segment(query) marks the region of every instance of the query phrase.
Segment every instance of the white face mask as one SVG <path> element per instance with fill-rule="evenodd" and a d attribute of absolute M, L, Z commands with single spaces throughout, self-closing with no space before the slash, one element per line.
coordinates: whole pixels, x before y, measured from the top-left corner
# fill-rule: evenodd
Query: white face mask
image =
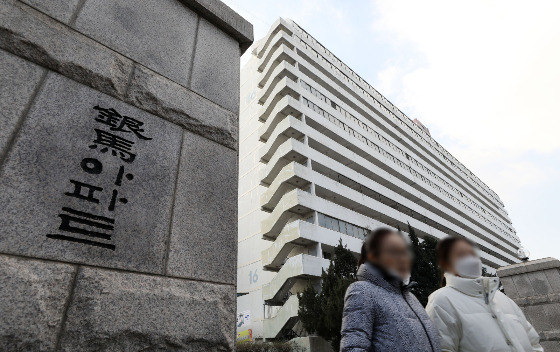
<path fill-rule="evenodd" d="M 460 276 L 465 278 L 474 279 L 482 276 L 482 264 L 480 258 L 473 256 L 467 256 L 457 260 L 454 266 L 455 272 Z"/>

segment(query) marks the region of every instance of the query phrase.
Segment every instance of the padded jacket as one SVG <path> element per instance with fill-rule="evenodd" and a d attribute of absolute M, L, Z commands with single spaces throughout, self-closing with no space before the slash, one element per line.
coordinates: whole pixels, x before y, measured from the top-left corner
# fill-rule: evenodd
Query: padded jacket
<path fill-rule="evenodd" d="M 343 313 L 342 328 L 341 352 L 361 352 L 384 351 L 413 352 L 440 352 L 437 333 L 423 307 L 410 291 L 411 285 L 403 286 L 400 280 L 392 277 L 379 268 L 367 263 L 360 266 L 358 273 L 358 281 L 350 285 L 346 293 Z"/>
<path fill-rule="evenodd" d="M 539 337 L 533 327 L 526 319 L 520 308 L 509 298 L 498 290 L 499 282 L 498 278 L 486 277 L 481 277 L 477 279 L 465 279 L 446 273 L 445 275 L 447 286 L 436 291 L 430 296 L 426 310 L 434 323 L 439 333 L 442 351 L 463 352 L 498 352 L 512 351 L 519 352 L 544 351 L 539 343 Z"/>

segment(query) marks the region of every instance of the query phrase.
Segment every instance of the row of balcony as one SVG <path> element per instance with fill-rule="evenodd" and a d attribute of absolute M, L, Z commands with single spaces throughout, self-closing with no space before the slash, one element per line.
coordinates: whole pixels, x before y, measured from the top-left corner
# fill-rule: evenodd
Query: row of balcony
<path fill-rule="evenodd" d="M 292 63 L 297 62 L 297 56 L 293 51 L 293 44 L 286 45 L 291 38 L 286 34 L 281 31 L 276 34 L 281 42 L 279 44 L 277 50 L 271 50 L 275 47 L 269 47 L 265 58 L 266 60 L 269 56 L 271 61 L 263 61 L 262 65 L 263 69 L 263 79 L 260 84 L 263 85 L 267 85 L 261 91 L 259 99 L 262 103 L 271 93 L 270 87 L 277 85 L 278 81 L 275 79 L 268 81 L 266 80 L 270 77 L 276 77 L 273 75 L 269 75 L 269 72 L 265 70 L 270 67 L 272 63 L 279 64 L 273 70 L 275 74 L 279 74 L 283 77 L 289 76 L 291 80 L 293 77 L 298 75 L 296 68 L 290 64 L 286 64 L 286 62 L 281 61 L 283 56 L 289 56 Z M 504 219 L 509 220 L 504 209 L 500 207 L 496 207 L 496 209 Z M 269 102 L 268 106 L 275 105 L 270 103 Z M 285 94 L 285 92 L 281 92 L 280 93 Z"/>
<path fill-rule="evenodd" d="M 321 173 L 295 162 L 285 161 L 288 162 L 279 173 L 282 181 L 275 180 L 261 199 L 261 203 L 265 209 L 272 209 L 271 214 L 261 223 L 261 232 L 265 238 L 275 239 L 286 224 L 299 218 L 303 218 L 313 210 L 335 218 L 346 219 L 357 219 L 350 222 L 358 226 L 372 229 L 387 224 L 397 227 L 405 228 L 409 222 L 423 234 L 441 238 L 450 234 L 450 229 L 455 233 L 468 237 L 480 244 L 484 250 L 490 254 L 489 259 L 493 256 L 502 259 L 499 265 L 517 261 L 514 254 L 517 248 L 497 243 L 490 243 L 491 235 L 483 232 L 483 236 L 476 236 L 451 222 L 454 214 L 447 214 L 447 220 L 401 196 L 401 202 L 405 203 L 408 209 L 416 208 L 415 215 L 403 213 L 395 204 L 388 205 L 359 191 L 334 180 Z M 290 153 L 306 153 L 316 160 L 321 160 L 321 153 L 304 146 L 300 143 L 292 140 L 290 144 L 300 147 L 291 148 Z M 314 184 L 316 196 L 304 191 L 294 185 L 300 185 L 305 188 L 307 184 Z M 344 165 L 331 165 L 335 168 L 341 169 Z M 370 180 L 371 186 L 376 187 L 375 182 Z M 378 190 L 383 187 L 377 185 Z M 324 160 L 329 158 L 323 155 Z"/>
<path fill-rule="evenodd" d="M 387 111 L 389 113 L 406 125 L 407 129 L 424 140 L 441 156 L 467 177 L 475 182 L 490 196 L 503 206 L 499 196 L 474 174 L 422 129 L 414 124 L 412 120 L 368 83 L 346 65 L 314 38 L 292 21 L 291 23 L 296 30 L 290 32 L 295 39 L 305 47 L 330 64 L 339 77 L 361 91 L 365 95 L 371 100 L 383 105 Z M 318 48 L 322 53 L 321 53 L 314 48 Z M 375 97 L 370 94 L 371 91 Z"/>
<path fill-rule="evenodd" d="M 516 232 L 509 225 L 509 224 L 499 219 L 462 192 L 449 182 L 431 170 L 420 161 L 410 155 L 395 144 L 357 118 L 320 92 L 316 88 L 300 79 L 300 83 L 303 88 L 311 93 L 329 106 L 338 111 L 342 117 L 354 123 L 354 124 L 370 134 L 374 135 L 378 140 L 397 153 L 411 161 L 414 164 L 451 190 L 487 216 L 498 222 L 512 232 Z M 317 106 L 320 111 L 317 112 L 324 114 L 326 111 Z"/>
<path fill-rule="evenodd" d="M 295 92 L 296 86 L 278 84 L 285 89 L 277 88 L 286 95 L 276 100 L 276 105 L 268 104 L 263 107 L 261 118 L 265 122 L 261 127 L 259 132 L 262 138 L 268 140 L 262 149 L 261 156 L 263 160 L 268 160 L 277 148 L 284 140 L 285 136 L 289 136 L 298 139 L 304 135 L 300 128 L 295 128 L 299 120 L 292 115 L 301 116 L 302 107 L 298 100 L 294 99 L 293 95 L 298 97 L 299 93 Z M 306 159 L 295 154 L 288 157 L 294 160 L 302 160 Z M 275 175 L 274 170 L 265 167 L 269 175 Z M 424 177 L 424 182 L 431 182 L 424 175 L 419 175 L 418 178 Z M 274 162 L 268 164 L 276 166 L 278 171 L 279 166 Z M 386 163 L 385 159 L 388 155 L 384 155 L 382 163 Z M 264 178 L 263 181 L 270 182 L 271 180 Z M 516 237 L 511 237 L 512 241 L 516 241 Z M 344 145 L 349 145 L 345 140 Z M 432 182 L 434 186 L 441 188 Z M 308 111 L 307 115 L 312 116 Z M 284 77 L 282 80 L 288 79 Z M 340 144 L 339 140 L 336 144 Z M 459 208 L 459 212 L 463 211 Z"/>
<path fill-rule="evenodd" d="M 384 156 L 384 157 L 429 185 L 452 200 L 463 208 L 476 216 L 496 230 L 509 237 L 514 241 L 518 241 L 517 237 L 513 234 L 512 228 L 500 221 L 496 217 L 492 217 L 495 221 L 499 221 L 500 227 L 484 215 L 491 216 L 488 212 L 482 214 L 471 207 L 464 202 L 424 175 L 415 170 L 409 165 L 393 155 L 367 137 L 336 117 L 305 98 L 303 98 L 303 104 L 322 116 L 332 123 L 339 127 L 378 152 Z M 457 191 L 459 196 L 466 198 L 462 193 L 454 188 L 451 188 Z M 503 230 L 504 227 L 510 231 Z"/>

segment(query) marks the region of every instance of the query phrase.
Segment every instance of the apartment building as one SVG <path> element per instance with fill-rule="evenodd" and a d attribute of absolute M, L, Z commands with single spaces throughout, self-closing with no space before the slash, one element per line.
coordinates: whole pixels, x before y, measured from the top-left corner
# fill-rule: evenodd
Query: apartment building
<path fill-rule="evenodd" d="M 257 44 L 241 74 L 239 222 L 238 297 L 239 331 L 251 329 L 253 338 L 273 339 L 298 335 L 302 332 L 297 319 L 298 302 L 296 293 L 310 284 L 317 286 L 322 269 L 327 267 L 334 248 L 339 241 L 358 254 L 367 230 L 383 226 L 405 229 L 410 222 L 420 237 L 431 236 L 438 239 L 451 234 L 462 235 L 478 243 L 483 264 L 491 270 L 518 261 L 516 255 L 520 242 L 502 202 L 497 194 L 431 137 L 428 129 L 419 122 L 408 117 L 292 20 L 279 19 Z"/>

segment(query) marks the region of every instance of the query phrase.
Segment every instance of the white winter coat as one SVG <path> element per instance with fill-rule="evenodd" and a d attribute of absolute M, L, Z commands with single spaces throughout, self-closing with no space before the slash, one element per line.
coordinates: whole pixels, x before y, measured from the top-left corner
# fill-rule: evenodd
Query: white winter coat
<path fill-rule="evenodd" d="M 519 352 L 544 351 L 539 343 L 539 337 L 518 306 L 509 298 L 498 290 L 499 282 L 497 278 L 483 277 L 476 279 L 465 279 L 447 273 L 445 274 L 447 285 L 430 295 L 426 310 L 439 333 L 442 351 L 465 352 L 475 352 L 490 351 L 494 352 L 511 351 Z"/>

